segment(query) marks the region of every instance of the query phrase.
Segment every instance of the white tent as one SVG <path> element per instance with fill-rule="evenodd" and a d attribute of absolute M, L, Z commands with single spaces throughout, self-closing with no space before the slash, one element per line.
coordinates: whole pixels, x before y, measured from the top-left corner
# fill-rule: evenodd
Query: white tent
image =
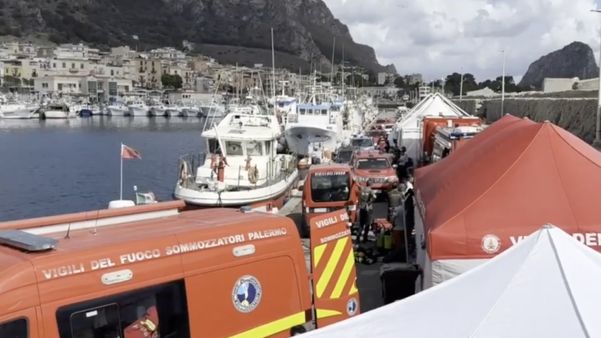
<path fill-rule="evenodd" d="M 407 149 L 407 154 L 416 161 L 421 157 L 422 123 L 424 117 L 468 117 L 470 115 L 440 93 L 434 93 L 427 96 L 415 106 L 397 122 L 395 127 L 390 136 L 392 138 L 391 142 L 397 138 L 397 147 L 405 146 Z"/>
<path fill-rule="evenodd" d="M 537 337 L 554 338 L 601 337 L 601 321 L 598 317 L 598 306 L 601 302 L 601 255 L 559 229 L 551 226 L 546 226 L 515 246 L 473 270 L 404 300 L 396 302 L 358 316 L 309 333 L 307 337 L 457 337 L 488 338 L 501 337 L 508 338 L 521 337 L 528 338 Z"/>

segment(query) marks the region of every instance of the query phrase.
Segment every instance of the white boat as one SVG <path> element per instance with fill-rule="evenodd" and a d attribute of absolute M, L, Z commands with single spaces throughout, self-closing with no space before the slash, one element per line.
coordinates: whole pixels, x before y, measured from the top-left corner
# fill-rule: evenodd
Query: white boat
<path fill-rule="evenodd" d="M 173 117 L 177 116 L 184 117 L 186 116 L 182 116 L 181 113 L 182 111 L 180 107 L 176 105 L 168 105 L 164 107 L 164 112 L 163 116 L 166 117 Z"/>
<path fill-rule="evenodd" d="M 16 104 L 6 104 L 0 105 L 0 118 L 7 119 L 30 119 L 38 117 L 36 113 L 40 107 L 38 106 L 40 105 L 15 103 Z"/>
<path fill-rule="evenodd" d="M 129 104 L 128 103 L 129 115 L 129 116 L 138 117 L 142 116 L 147 117 L 150 110 L 148 106 L 145 103 L 141 102 L 134 102 Z"/>
<path fill-rule="evenodd" d="M 180 172 L 174 195 L 190 204 L 202 206 L 235 206 L 250 205 L 277 200 L 290 191 L 298 177 L 296 158 L 292 155 L 276 154 L 277 140 L 281 134 L 280 127 L 275 116 L 238 113 L 230 113 L 217 125 L 201 134 L 207 139 L 209 153 L 205 156 L 186 156 L 180 160 Z"/>
<path fill-rule="evenodd" d="M 120 103 L 116 103 L 106 107 L 107 114 L 111 116 L 128 116 L 129 114 L 129 108 L 124 104 Z"/>
<path fill-rule="evenodd" d="M 200 107 L 200 117 L 215 119 L 221 118 L 225 116 L 225 107 L 220 104 L 215 103 L 208 105 L 204 105 Z"/>
<path fill-rule="evenodd" d="M 192 106 L 183 106 L 181 107 L 180 108 L 180 117 L 195 117 L 199 116 L 200 112 L 200 109 L 196 107 Z"/>
<path fill-rule="evenodd" d="M 288 147 L 290 151 L 300 156 L 305 156 L 309 155 L 311 146 L 317 146 L 323 150 L 335 151 L 339 143 L 339 134 L 342 129 L 342 123 L 339 110 L 333 109 L 332 104 L 326 101 L 318 102 L 314 95 L 308 102 L 297 105 L 296 112 L 289 113 L 286 119 L 285 130 L 285 136 Z"/>
<path fill-rule="evenodd" d="M 275 103 L 276 107 L 275 108 L 278 116 L 287 116 L 288 114 L 296 112 L 297 100 L 295 97 L 291 97 L 283 94 L 275 97 Z"/>
<path fill-rule="evenodd" d="M 166 107 L 162 105 L 157 105 L 151 105 L 149 108 L 147 116 L 153 117 L 158 116 L 166 116 Z"/>
<path fill-rule="evenodd" d="M 71 110 L 75 110 L 77 116 L 82 117 L 89 117 L 97 115 L 101 115 L 101 108 L 96 105 L 84 104 L 82 105 L 77 106 L 73 106 L 72 105 Z"/>
<path fill-rule="evenodd" d="M 67 119 L 76 117 L 76 112 L 64 103 L 59 103 L 57 104 L 50 104 L 47 108 L 43 109 L 42 113 L 40 115 L 40 119 Z"/>

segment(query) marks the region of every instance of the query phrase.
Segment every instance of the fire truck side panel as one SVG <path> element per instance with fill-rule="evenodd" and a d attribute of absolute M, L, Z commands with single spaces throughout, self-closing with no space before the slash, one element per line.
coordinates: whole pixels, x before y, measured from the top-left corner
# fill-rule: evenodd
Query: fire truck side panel
<path fill-rule="evenodd" d="M 294 267 L 294 260 L 285 256 L 262 259 L 186 278 L 187 293 L 190 300 L 190 316 L 196 319 L 191 322 L 192 336 L 208 336 L 206 328 L 211 327 L 211 337 L 227 337 L 237 334 L 245 334 L 250 337 L 268 336 L 283 331 L 289 332 L 290 328 L 305 323 L 305 309 L 299 289 L 304 288 L 303 280 L 299 280 Z M 253 294 L 250 304 L 245 304 L 247 298 L 237 286 L 246 275 L 253 283 Z M 258 326 L 263 326 L 263 330 L 255 330 Z"/>
<path fill-rule="evenodd" d="M 111 293 L 116 293 L 131 289 L 139 288 L 181 278 L 182 274 L 181 259 L 178 255 L 168 256 L 159 250 L 174 244 L 177 240 L 175 236 L 168 236 L 152 241 L 141 241 L 122 243 L 111 246 L 110 250 L 91 250 L 81 251 L 74 255 L 52 255 L 42 258 L 38 261 L 36 274 L 39 281 L 40 301 L 43 305 L 55 302 L 64 304 L 66 299 L 75 302 L 90 298 L 90 296 Z M 103 283 L 103 276 L 127 270 L 132 272 L 131 279 L 123 282 L 109 285 Z M 59 272 L 63 274 L 71 273 L 64 277 L 58 276 Z M 101 263 L 105 268 L 100 268 Z"/>
<path fill-rule="evenodd" d="M 305 323 L 305 311 L 311 308 L 311 299 L 307 287 L 309 278 L 304 262 L 304 256 L 296 228 L 290 219 L 278 217 L 268 218 L 264 216 L 262 221 L 250 227 L 241 228 L 239 232 L 232 233 L 228 240 L 235 241 L 243 238 L 248 241 L 232 247 L 224 247 L 208 250 L 202 255 L 182 255 L 183 266 L 187 276 L 186 287 L 190 304 L 190 316 L 196 319 L 191 322 L 193 335 L 207 335 L 206 326 L 210 325 L 215 331 L 211 331 L 211 335 L 221 337 L 244 333 L 254 336 L 252 330 L 262 326 L 261 335 L 278 333 L 284 328 L 288 333 L 290 327 Z M 236 285 L 246 278 L 260 294 L 260 300 L 248 308 L 240 300 L 236 300 Z M 197 239 L 190 236 L 180 239 L 180 243 L 193 242 Z"/>

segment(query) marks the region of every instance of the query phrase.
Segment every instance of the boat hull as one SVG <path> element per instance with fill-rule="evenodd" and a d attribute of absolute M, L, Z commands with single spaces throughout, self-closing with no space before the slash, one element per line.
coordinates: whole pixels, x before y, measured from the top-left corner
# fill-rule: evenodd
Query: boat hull
<path fill-rule="evenodd" d="M 107 109 L 108 115 L 113 116 L 129 116 L 129 110 L 120 108 L 112 107 L 108 107 Z"/>
<path fill-rule="evenodd" d="M 0 112 L 0 118 L 7 119 L 31 119 L 36 117 L 35 114 L 37 110 L 37 108 L 33 109 L 23 108 L 24 109 L 19 109 L 7 111 Z"/>
<path fill-rule="evenodd" d="M 184 200 L 186 203 L 198 206 L 215 207 L 236 207 L 249 205 L 276 200 L 289 192 L 295 185 L 298 179 L 298 170 L 295 170 L 284 179 L 274 184 L 264 187 L 255 189 L 240 191 L 224 191 L 220 193 L 215 191 L 201 191 L 185 188 L 178 182 L 175 189 L 174 196 L 178 199 Z"/>
<path fill-rule="evenodd" d="M 130 107 L 129 110 L 130 115 L 128 116 L 139 117 L 147 117 L 149 113 L 149 109 L 148 108 L 140 107 Z"/>
<path fill-rule="evenodd" d="M 175 116 L 179 116 L 180 112 L 178 110 L 171 108 L 166 108 L 163 113 L 162 116 L 166 118 L 175 117 Z"/>
<path fill-rule="evenodd" d="M 48 119 L 65 119 L 74 118 L 75 116 L 76 115 L 69 113 L 71 112 L 57 111 L 47 111 L 43 113 L 43 118 Z"/>
<path fill-rule="evenodd" d="M 285 136 L 288 148 L 292 152 L 303 157 L 309 155 L 309 147 L 311 143 L 321 143 L 321 149 L 327 149 L 334 151 L 337 145 L 337 133 L 334 131 L 312 126 L 293 126 L 285 130 Z"/>

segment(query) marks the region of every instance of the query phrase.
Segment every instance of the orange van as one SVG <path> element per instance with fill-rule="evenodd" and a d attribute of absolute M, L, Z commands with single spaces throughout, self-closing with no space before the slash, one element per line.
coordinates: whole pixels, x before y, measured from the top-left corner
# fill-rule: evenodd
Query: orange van
<path fill-rule="evenodd" d="M 343 164 L 325 164 L 323 165 L 314 165 L 308 170 L 303 187 L 303 206 L 302 211 L 305 224 L 308 225 L 311 218 L 318 214 L 326 213 L 341 209 L 345 209 L 349 212 L 350 220 L 353 223 L 356 211 L 357 200 L 353 193 L 353 187 L 354 181 L 352 175 L 352 170 L 351 166 Z"/>
<path fill-rule="evenodd" d="M 329 320 L 340 320 L 354 314 L 314 308 L 310 288 L 311 277 L 307 270 L 303 251 L 295 225 L 289 218 L 270 214 L 230 209 L 210 209 L 180 212 L 185 205 L 181 202 L 168 202 L 137 207 L 97 211 L 12 222 L 0 223 L 0 337 L 21 338 L 118 338 L 158 337 L 165 338 L 214 337 L 286 337 L 303 330 L 302 326 L 317 316 L 329 316 Z"/>
<path fill-rule="evenodd" d="M 423 126 L 422 131 L 422 149 L 427 163 L 435 162 L 441 159 L 457 148 L 463 142 L 474 137 L 478 133 L 482 130 L 482 124 L 480 119 L 476 117 L 425 117 L 422 122 Z"/>

